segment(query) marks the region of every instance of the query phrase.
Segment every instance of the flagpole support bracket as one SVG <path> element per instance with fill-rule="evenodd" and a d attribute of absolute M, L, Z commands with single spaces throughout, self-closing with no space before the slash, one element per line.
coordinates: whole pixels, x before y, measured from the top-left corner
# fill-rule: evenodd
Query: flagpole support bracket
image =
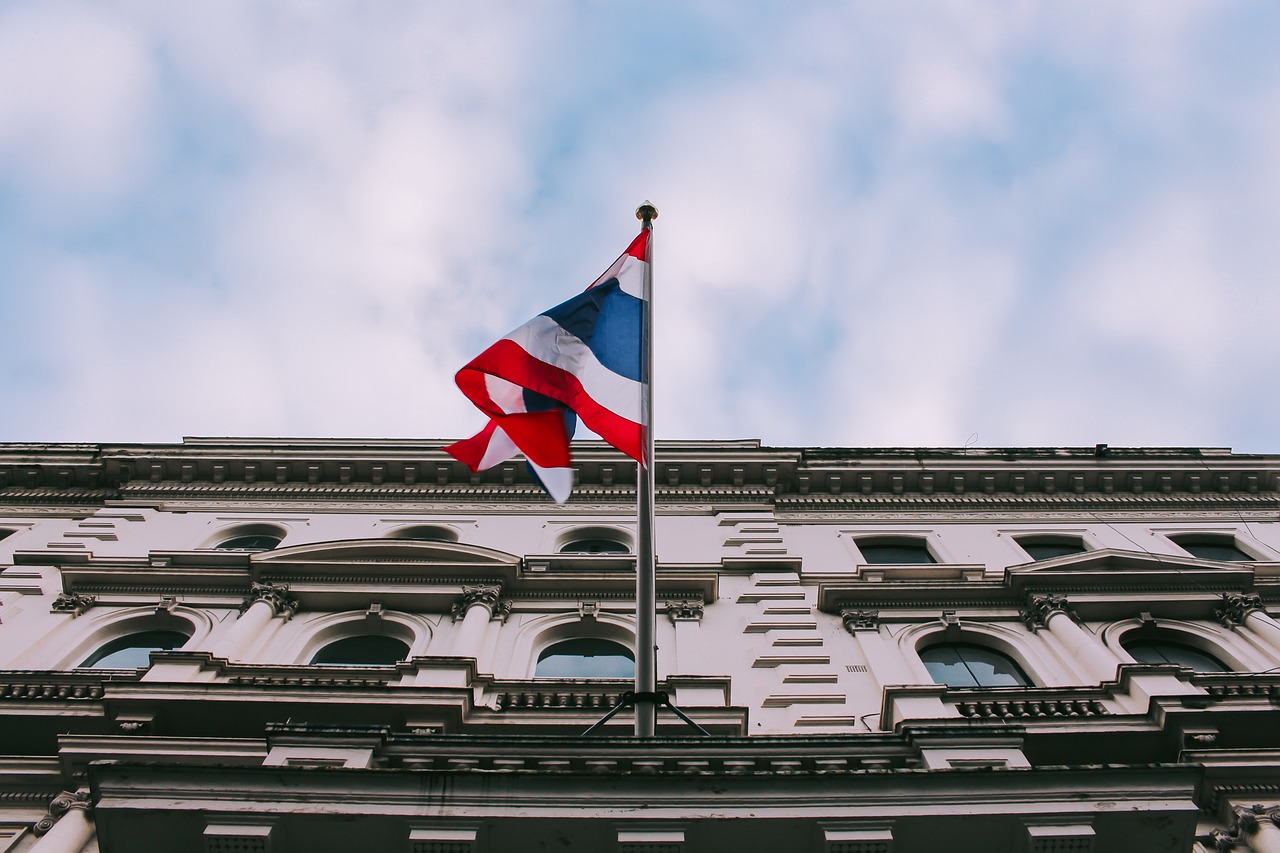
<path fill-rule="evenodd" d="M 617 704 L 612 708 L 597 722 L 583 732 L 582 737 L 590 736 L 621 711 L 627 709 L 634 709 L 637 705 L 652 704 L 659 708 L 664 707 L 669 709 L 680 719 L 703 736 L 711 736 L 710 733 L 671 702 L 668 694 L 664 691 L 647 692 L 633 691 L 626 691 L 621 696 Z"/>

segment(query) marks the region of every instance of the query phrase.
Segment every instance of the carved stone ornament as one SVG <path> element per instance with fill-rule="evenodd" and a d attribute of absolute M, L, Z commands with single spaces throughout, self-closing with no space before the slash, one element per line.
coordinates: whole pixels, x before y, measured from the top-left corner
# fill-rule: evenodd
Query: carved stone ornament
<path fill-rule="evenodd" d="M 665 602 L 666 612 L 673 623 L 684 621 L 700 622 L 704 614 L 704 602 L 700 599 L 685 599 L 681 600 L 669 600 Z"/>
<path fill-rule="evenodd" d="M 848 608 L 843 608 L 840 612 L 845 629 L 852 634 L 858 631 L 877 631 L 879 627 L 879 610 L 864 610 Z"/>
<path fill-rule="evenodd" d="M 63 592 L 58 595 L 52 603 L 51 608 L 52 612 L 70 612 L 74 618 L 80 615 L 93 606 L 96 600 L 96 596 L 74 593 Z"/>
<path fill-rule="evenodd" d="M 464 586 L 462 597 L 450 608 L 454 622 L 464 617 L 467 611 L 474 605 L 482 605 L 487 607 L 492 615 L 499 605 L 501 594 L 501 588 L 497 586 L 480 586 L 468 587 Z"/>
<path fill-rule="evenodd" d="M 1214 829 L 1210 834 L 1216 846 L 1218 853 L 1239 849 L 1247 849 L 1249 840 L 1257 831 L 1262 821 L 1270 821 L 1273 825 L 1280 826 L 1280 807 L 1255 804 L 1249 807 L 1233 806 L 1233 819 L 1231 828 L 1227 830 Z"/>
<path fill-rule="evenodd" d="M 241 615 L 258 601 L 264 601 L 271 605 L 275 615 L 284 614 L 286 622 L 292 617 L 299 607 L 299 603 L 294 599 L 288 597 L 289 584 L 279 584 L 254 582 L 251 588 L 242 601 L 239 611 Z"/>
<path fill-rule="evenodd" d="M 1215 616 L 1224 627 L 1231 628 L 1243 625 L 1248 615 L 1254 611 L 1265 611 L 1259 593 L 1223 593 L 1221 602 L 1215 610 Z"/>
<path fill-rule="evenodd" d="M 64 814 L 73 809 L 90 810 L 92 809 L 88 791 L 81 791 L 72 792 L 63 791 L 50 802 L 47 813 L 38 820 L 33 828 L 34 834 L 38 836 L 46 834 Z"/>
<path fill-rule="evenodd" d="M 510 616 L 513 605 L 512 601 L 508 599 L 501 599 L 494 605 L 490 620 L 496 620 L 505 624 Z"/>
<path fill-rule="evenodd" d="M 1050 594 L 1046 595 L 1031 595 L 1028 601 L 1028 607 L 1020 612 L 1029 630 L 1034 633 L 1040 628 L 1047 627 L 1047 621 L 1054 613 L 1061 612 L 1066 614 L 1074 619 L 1074 614 L 1071 613 L 1066 596 L 1059 594 Z"/>

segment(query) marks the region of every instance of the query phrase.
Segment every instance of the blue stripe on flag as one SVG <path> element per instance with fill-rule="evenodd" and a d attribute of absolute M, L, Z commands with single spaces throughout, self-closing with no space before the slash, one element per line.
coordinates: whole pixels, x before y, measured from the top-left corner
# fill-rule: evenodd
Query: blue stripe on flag
<path fill-rule="evenodd" d="M 603 366 L 615 373 L 638 382 L 642 381 L 641 349 L 640 340 L 643 301 L 620 290 L 617 278 L 605 281 L 543 313 L 569 332 L 582 340 L 591 350 Z"/>

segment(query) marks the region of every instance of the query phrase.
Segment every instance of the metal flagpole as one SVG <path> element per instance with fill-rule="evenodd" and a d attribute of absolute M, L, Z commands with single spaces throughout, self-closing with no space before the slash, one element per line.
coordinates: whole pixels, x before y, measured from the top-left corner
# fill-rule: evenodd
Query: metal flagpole
<path fill-rule="evenodd" d="M 653 418 L 653 245 L 652 222 L 659 216 L 656 208 L 647 199 L 635 212 L 648 233 L 647 250 L 648 259 L 643 284 L 642 340 L 643 364 L 642 439 L 643 462 L 637 468 L 637 565 L 636 596 L 637 618 L 635 684 L 635 736 L 649 739 L 655 735 L 657 706 L 656 695 L 656 561 L 654 543 L 654 492 L 655 488 Z"/>

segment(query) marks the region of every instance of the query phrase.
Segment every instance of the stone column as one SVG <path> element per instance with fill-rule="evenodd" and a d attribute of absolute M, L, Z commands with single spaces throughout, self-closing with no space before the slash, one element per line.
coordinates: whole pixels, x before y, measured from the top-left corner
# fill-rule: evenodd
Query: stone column
<path fill-rule="evenodd" d="M 63 792 L 51 801 L 48 812 L 33 828 L 34 833 L 41 837 L 31 849 L 31 853 L 78 853 L 87 842 L 94 836 L 95 828 L 89 814 L 91 807 L 88 791 Z"/>
<path fill-rule="evenodd" d="M 298 609 L 298 602 L 288 597 L 288 584 L 253 583 L 250 591 L 244 598 L 240 607 L 240 615 L 234 625 L 211 649 L 213 656 L 236 660 L 263 632 L 276 615 L 283 614 L 287 621 Z"/>
<path fill-rule="evenodd" d="M 1215 614 L 1224 627 L 1233 628 L 1240 626 L 1248 628 L 1260 642 L 1276 656 L 1280 656 L 1280 625 L 1266 613 L 1259 594 L 1255 593 L 1224 593 Z"/>
<path fill-rule="evenodd" d="M 1120 662 L 1099 640 L 1082 629 L 1067 611 L 1068 603 L 1066 597 L 1061 595 L 1033 595 L 1024 616 L 1032 630 L 1043 626 L 1060 643 L 1089 676 L 1099 682 L 1115 680 L 1117 667 Z"/>
<path fill-rule="evenodd" d="M 452 614 L 454 623 L 462 622 L 456 629 L 449 653 L 456 656 L 479 657 L 487 626 L 501 602 L 501 588 L 497 586 L 463 587 L 463 594 L 459 601 L 452 606 Z"/>

